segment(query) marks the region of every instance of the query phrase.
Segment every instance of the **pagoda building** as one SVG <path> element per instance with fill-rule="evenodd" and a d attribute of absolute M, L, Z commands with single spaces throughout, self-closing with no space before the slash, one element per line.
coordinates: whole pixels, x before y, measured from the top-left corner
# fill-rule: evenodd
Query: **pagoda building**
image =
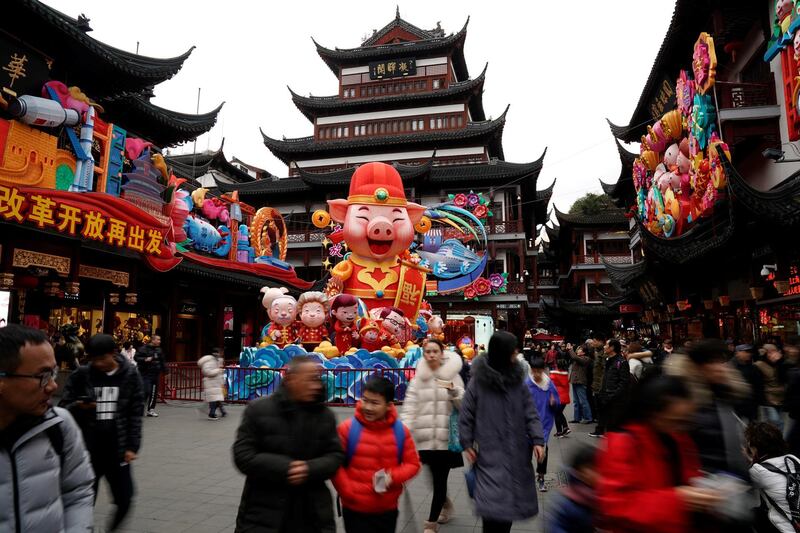
<path fill-rule="evenodd" d="M 786 342 L 799 334 L 797 323 L 800 312 L 800 252 L 796 236 L 800 221 L 800 164 L 795 154 L 800 135 L 797 106 L 800 90 L 795 43 L 800 17 L 789 3 L 776 3 L 769 0 L 704 1 L 676 0 L 673 17 L 638 101 L 626 125 L 610 124 L 612 134 L 622 143 L 647 142 L 670 111 L 683 108 L 679 94 L 689 94 L 684 88 L 697 81 L 697 67 L 707 57 L 715 68 L 710 72 L 713 91 L 706 113 L 713 118 L 712 130 L 727 147 L 713 164 L 725 172 L 716 200 L 689 229 L 670 235 L 653 233 L 654 226 L 641 218 L 637 205 L 636 167 L 642 162 L 620 147 L 622 170 L 617 182 L 602 184 L 605 191 L 634 216 L 630 219 L 631 245 L 637 262 L 633 265 L 607 265 L 609 278 L 619 293 L 644 306 L 643 321 L 653 335 L 678 339 L 716 337 L 751 342 Z"/>
<path fill-rule="evenodd" d="M 12 0 L 5 3 L 0 30 L 0 222 L 0 318 L 10 323 L 22 323 L 53 333 L 68 329 L 85 341 L 94 333 L 113 333 L 118 340 L 146 341 L 152 334 L 162 334 L 167 359 L 195 361 L 214 347 L 225 347 L 227 357 L 237 357 L 243 345 L 253 345 L 264 322 L 264 309 L 253 295 L 266 284 L 288 286 L 297 293 L 314 285 L 296 277 L 291 269 L 254 264 L 252 247 L 238 230 L 253 218 L 254 210 L 234 195 L 206 196 L 210 209 L 193 211 L 194 234 L 188 225 L 184 236 L 178 236 L 192 209 L 184 199 L 195 189 L 221 181 L 231 184 L 254 181 L 265 173 L 226 160 L 222 150 L 199 157 L 168 157 L 166 148 L 193 140 L 213 127 L 223 104 L 208 112 L 194 115 L 166 109 L 150 101 L 159 84 L 178 74 L 193 48 L 174 58 L 159 59 L 124 51 L 93 38 L 89 18 L 69 16 L 36 0 Z M 188 180 L 178 192 L 179 180 Z"/>
<path fill-rule="evenodd" d="M 489 259 L 487 273 L 508 273 L 508 293 L 484 296 L 467 302 L 462 294 L 441 295 L 429 293 L 427 298 L 444 317 L 482 314 L 507 322 L 509 328 L 523 333 L 527 322 L 535 319 L 538 302 L 533 285 L 536 228 L 546 220 L 546 209 L 553 187 L 537 191 L 537 181 L 545 153 L 525 164 L 505 161 L 502 142 L 503 129 L 508 116 L 508 107 L 495 118 L 486 118 L 482 97 L 487 69 L 470 78 L 464 55 L 468 23 L 455 33 L 447 34 L 439 27 L 427 31 L 404 20 L 397 11 L 395 18 L 358 46 L 350 49 L 328 48 L 314 42 L 318 55 L 337 78 L 337 93 L 327 96 L 304 96 L 289 88 L 293 103 L 312 126 L 312 135 L 300 138 L 274 138 L 262 132 L 265 146 L 287 166 L 287 177 L 261 180 L 237 187 L 241 199 L 252 205 L 269 205 L 280 210 L 288 222 L 290 243 L 288 259 L 302 277 L 312 279 L 326 274 L 319 244 L 325 237 L 308 223 L 313 210 L 326 208 L 326 199 L 343 197 L 355 168 L 362 163 L 377 161 L 395 165 L 405 182 L 407 197 L 429 207 L 447 200 L 449 194 L 480 192 L 489 198 L 492 214 L 487 223 Z M 230 185 L 218 183 L 220 191 L 232 190 Z"/>

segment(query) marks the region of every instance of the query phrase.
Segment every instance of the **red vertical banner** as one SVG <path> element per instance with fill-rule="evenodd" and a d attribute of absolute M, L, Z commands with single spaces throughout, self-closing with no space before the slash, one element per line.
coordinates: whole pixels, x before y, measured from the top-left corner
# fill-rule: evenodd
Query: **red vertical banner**
<path fill-rule="evenodd" d="M 787 120 L 788 136 L 790 141 L 795 141 L 800 140 L 800 118 L 797 107 L 798 90 L 800 87 L 797 62 L 794 57 L 794 49 L 790 46 L 782 50 L 781 55 L 783 87 Z"/>

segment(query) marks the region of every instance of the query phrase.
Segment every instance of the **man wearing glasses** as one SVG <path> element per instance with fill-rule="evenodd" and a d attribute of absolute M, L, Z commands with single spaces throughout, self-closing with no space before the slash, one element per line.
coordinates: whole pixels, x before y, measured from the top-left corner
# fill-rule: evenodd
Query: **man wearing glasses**
<path fill-rule="evenodd" d="M 106 476 L 117 508 L 110 525 L 111 532 L 119 527 L 128 512 L 134 492 L 131 470 L 131 463 L 136 459 L 140 445 L 144 395 L 141 379 L 135 367 L 125 358 L 117 353 L 117 346 L 112 336 L 105 334 L 97 334 L 90 339 L 86 346 L 89 363 L 80 367 L 70 375 L 65 385 L 61 404 L 69 409 L 79 424 L 87 443 L 96 477 L 94 485 L 96 491 L 101 478 Z"/>
<path fill-rule="evenodd" d="M 289 363 L 284 377 L 277 392 L 249 403 L 242 417 L 233 448 L 234 464 L 247 477 L 243 491 L 237 519 L 236 532 L 319 533 L 335 533 L 336 529 L 330 492 L 324 481 L 332 477 L 344 459 L 344 455 L 337 432 L 335 415 L 323 404 L 324 389 L 321 379 L 319 361 L 308 356 L 295 356 Z"/>
<path fill-rule="evenodd" d="M 55 380 L 57 368 L 53 350 L 46 337 L 41 331 L 13 324 L 0 328 L 0 531 L 21 532 L 53 531 L 78 532 L 90 532 L 93 524 L 93 487 L 94 476 L 80 430 L 67 410 L 51 407 L 50 400 L 57 387 Z"/>

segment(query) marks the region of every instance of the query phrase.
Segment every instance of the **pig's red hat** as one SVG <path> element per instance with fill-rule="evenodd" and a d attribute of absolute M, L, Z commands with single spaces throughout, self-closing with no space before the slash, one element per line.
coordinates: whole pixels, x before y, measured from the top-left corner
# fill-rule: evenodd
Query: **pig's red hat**
<path fill-rule="evenodd" d="M 395 205 L 404 206 L 408 203 L 405 194 L 401 177 L 395 168 L 384 163 L 372 162 L 360 166 L 354 173 L 351 179 L 348 200 L 348 204 Z"/>

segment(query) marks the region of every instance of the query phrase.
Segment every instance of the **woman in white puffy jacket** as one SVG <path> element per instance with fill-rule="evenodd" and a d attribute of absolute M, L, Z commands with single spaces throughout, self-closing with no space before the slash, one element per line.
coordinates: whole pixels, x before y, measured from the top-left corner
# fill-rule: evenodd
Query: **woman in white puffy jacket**
<path fill-rule="evenodd" d="M 223 387 L 225 380 L 225 373 L 223 361 L 219 357 L 219 349 L 213 349 L 213 355 L 207 355 L 202 357 L 197 361 L 203 375 L 203 383 L 205 400 L 209 403 L 209 413 L 208 418 L 211 420 L 218 420 L 216 413 L 218 407 L 223 418 L 227 414 L 223 407 L 224 397 Z"/>
<path fill-rule="evenodd" d="M 753 422 L 745 429 L 745 450 L 752 464 L 749 473 L 754 487 L 758 489 L 761 500 L 761 510 L 766 510 L 766 514 L 759 511 L 756 515 L 755 531 L 778 531 L 782 533 L 792 533 L 796 531 L 791 522 L 792 509 L 787 499 L 787 473 L 795 474 L 800 471 L 800 459 L 789 454 L 781 432 L 776 426 L 763 422 Z M 766 521 L 772 524 L 770 528 Z"/>
<path fill-rule="evenodd" d="M 422 463 L 427 465 L 431 472 L 433 480 L 433 495 L 429 516 L 425 524 L 425 533 L 438 531 L 438 524 L 447 522 L 451 517 L 453 509 L 452 503 L 447 497 L 447 480 L 450 469 L 463 466 L 463 460 L 460 452 L 450 451 L 449 444 L 451 415 L 459 410 L 464 393 L 464 385 L 459 373 L 463 364 L 462 360 L 456 353 L 444 350 L 444 346 L 438 339 L 426 339 L 424 346 L 424 357 L 417 365 L 416 372 L 407 389 L 402 409 L 401 419 L 412 433 Z"/>

